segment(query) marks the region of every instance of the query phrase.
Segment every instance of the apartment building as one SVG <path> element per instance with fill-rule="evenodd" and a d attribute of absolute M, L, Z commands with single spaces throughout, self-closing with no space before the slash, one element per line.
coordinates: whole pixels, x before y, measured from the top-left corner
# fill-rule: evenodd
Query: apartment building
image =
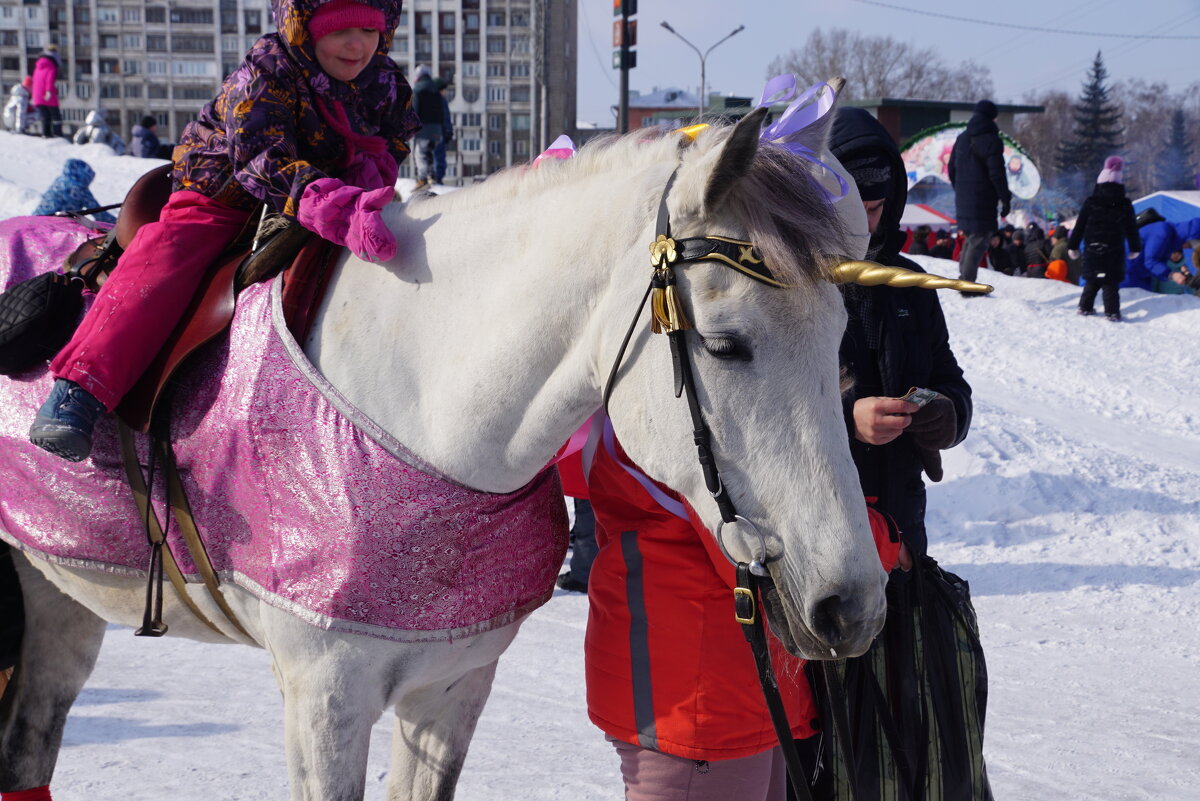
<path fill-rule="evenodd" d="M 224 76 L 238 65 L 245 51 L 262 33 L 272 29 L 268 0 L 200 0 L 196 2 L 155 2 L 119 0 L 0 0 L 0 80 L 4 94 L 26 74 L 31 74 L 37 54 L 50 42 L 58 44 L 61 63 L 58 86 L 66 133 L 80 126 L 90 110 L 103 108 L 110 126 L 128 140 L 132 128 L 147 113 L 158 119 L 160 140 L 175 141 L 182 129 L 217 92 Z"/>
<path fill-rule="evenodd" d="M 160 139 L 175 141 L 182 129 L 217 92 L 222 81 L 260 34 L 274 29 L 267 0 L 0 0 L 0 94 L 31 72 L 37 55 L 50 42 L 58 44 L 61 61 L 59 92 L 66 133 L 79 127 L 90 110 L 104 108 L 110 126 L 127 139 L 133 126 L 147 113 L 158 119 Z M 408 75 L 421 63 L 453 83 L 447 94 L 458 134 L 448 153 L 449 182 L 456 183 L 528 160 L 561 133 L 574 133 L 575 116 L 577 10 L 574 0 L 407 0 L 391 54 Z"/>
<path fill-rule="evenodd" d="M 576 3 L 572 0 L 408 0 L 396 35 L 391 54 L 410 76 L 421 63 L 430 66 L 432 73 L 453 83 L 447 94 L 457 134 L 448 154 L 448 181 L 454 183 L 489 174 L 501 168 L 528 161 L 562 133 L 574 134 L 576 105 Z M 412 165 L 403 166 L 400 175 L 408 175 Z"/>

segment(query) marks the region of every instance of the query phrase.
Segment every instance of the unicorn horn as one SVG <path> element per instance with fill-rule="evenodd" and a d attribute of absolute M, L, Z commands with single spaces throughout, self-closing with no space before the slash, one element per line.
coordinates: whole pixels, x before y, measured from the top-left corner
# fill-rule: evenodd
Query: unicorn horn
<path fill-rule="evenodd" d="M 905 268 L 884 266 L 871 261 L 847 261 L 839 264 L 833 268 L 833 281 L 840 284 L 853 283 L 867 286 L 886 285 L 896 287 L 918 287 L 930 289 L 955 289 L 961 292 L 969 292 L 983 294 L 992 293 L 994 286 L 912 271 Z"/>

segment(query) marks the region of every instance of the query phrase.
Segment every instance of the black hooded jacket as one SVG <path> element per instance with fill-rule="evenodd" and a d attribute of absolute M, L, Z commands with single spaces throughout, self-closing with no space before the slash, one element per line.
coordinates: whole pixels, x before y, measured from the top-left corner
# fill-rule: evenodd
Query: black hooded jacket
<path fill-rule="evenodd" d="M 972 414 L 971 391 L 949 345 L 947 328 L 936 291 L 920 288 L 868 287 L 849 285 L 842 288 L 849 320 L 840 351 L 840 362 L 856 381 L 843 400 L 852 453 L 865 495 L 878 497 L 878 506 L 894 518 L 914 555 L 926 552 L 925 515 L 925 490 L 919 453 L 908 433 L 883 446 L 868 445 L 854 437 L 853 403 L 861 397 L 902 397 L 912 386 L 933 389 L 951 399 L 957 416 L 956 444 L 966 437 Z M 898 227 L 907 197 L 907 181 L 898 148 L 883 126 L 864 109 L 842 108 L 837 111 L 828 147 L 842 163 L 869 153 L 884 153 L 892 168 L 892 184 L 878 229 L 871 239 L 868 258 L 883 264 L 923 271 L 919 265 L 899 254 L 905 237 Z"/>
<path fill-rule="evenodd" d="M 1136 216 L 1131 202 L 1126 195 L 1124 185 L 1120 183 L 1106 182 L 1096 184 L 1092 195 L 1085 200 L 1069 240 L 1070 250 L 1079 250 L 1081 241 L 1086 243 L 1082 256 L 1084 276 L 1088 278 L 1103 278 L 1108 281 L 1118 283 L 1124 279 L 1126 259 L 1125 243 L 1131 252 L 1140 252 L 1142 247 Z"/>
<path fill-rule="evenodd" d="M 989 233 L 996 230 L 1000 200 L 1011 204 L 1011 193 L 1008 187 L 1003 158 L 1003 146 L 996 122 L 977 111 L 970 119 L 965 130 L 955 141 L 948 166 L 948 176 L 954 188 L 957 223 L 960 229 L 967 233 Z"/>

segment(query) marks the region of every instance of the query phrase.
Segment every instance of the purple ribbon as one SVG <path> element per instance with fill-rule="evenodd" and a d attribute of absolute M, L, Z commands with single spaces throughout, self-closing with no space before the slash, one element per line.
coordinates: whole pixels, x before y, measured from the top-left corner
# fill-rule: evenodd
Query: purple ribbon
<path fill-rule="evenodd" d="M 840 193 L 835 193 L 818 183 L 830 202 L 837 202 L 847 195 L 850 187 L 842 176 L 818 158 L 813 149 L 793 140 L 806 128 L 821 119 L 833 109 L 837 92 L 828 84 L 823 82 L 812 85 L 802 92 L 798 92 L 796 78 L 791 74 L 783 74 L 770 79 L 765 86 L 756 107 L 767 107 L 779 103 L 790 103 L 779 118 L 760 133 L 760 141 L 781 147 L 796 155 L 825 169 L 836 178 L 840 187 Z"/>

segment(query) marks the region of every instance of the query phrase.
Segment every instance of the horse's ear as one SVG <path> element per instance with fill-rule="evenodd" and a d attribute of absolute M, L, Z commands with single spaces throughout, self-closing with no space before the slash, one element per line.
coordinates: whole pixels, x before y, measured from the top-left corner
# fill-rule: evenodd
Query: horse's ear
<path fill-rule="evenodd" d="M 769 110 L 765 108 L 758 108 L 737 123 L 723 147 L 721 155 L 715 168 L 710 175 L 704 195 L 704 208 L 711 211 L 719 207 L 735 182 L 748 172 L 759 144 L 759 137 L 763 122 Z"/>

